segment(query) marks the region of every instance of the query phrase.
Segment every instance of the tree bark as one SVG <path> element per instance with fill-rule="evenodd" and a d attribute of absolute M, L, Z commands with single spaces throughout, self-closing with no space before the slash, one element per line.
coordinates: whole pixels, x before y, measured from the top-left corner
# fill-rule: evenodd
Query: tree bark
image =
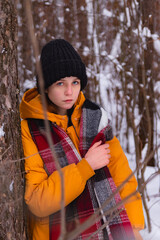
<path fill-rule="evenodd" d="M 144 48 L 144 58 L 140 65 L 141 70 L 140 70 L 138 79 L 140 84 L 143 83 L 145 90 L 146 96 L 149 99 L 145 99 L 145 95 L 140 92 L 139 97 L 139 105 L 140 113 L 144 115 L 143 116 L 140 123 L 140 128 L 139 135 L 142 145 L 142 150 L 147 142 L 148 144 L 148 154 L 150 154 L 154 149 L 154 114 L 155 110 L 154 101 L 154 83 L 155 79 L 153 77 L 153 55 L 154 57 L 153 39 L 150 37 L 146 37 L 146 48 Z M 148 0 L 141 3 L 143 5 L 141 6 L 142 12 L 142 18 L 143 26 L 148 28 L 153 35 L 154 31 L 154 15 L 155 4 L 151 1 Z M 153 156 L 148 163 L 147 165 L 151 166 L 155 166 L 155 160 Z M 144 77 L 143 74 L 142 73 L 143 69 L 143 65 L 144 65 Z M 145 85 L 143 81 L 142 82 L 143 76 L 145 80 Z M 147 113 L 147 106 L 145 105 L 148 105 L 148 116 Z M 142 64 L 143 60 L 145 62 Z"/>
<path fill-rule="evenodd" d="M 17 28 L 17 18 L 14 4 L 12 0 L 4 0 L 0 2 L 0 53 L 1 51 L 0 60 L 0 99 L 0 182 L 1 180 L 0 189 L 0 240 L 20 240 L 25 239 L 23 232 L 23 193 L 21 167 L 21 161 L 19 160 L 22 156 L 20 132 L 19 103 L 19 87 L 17 67 L 17 50 L 16 46 Z"/>

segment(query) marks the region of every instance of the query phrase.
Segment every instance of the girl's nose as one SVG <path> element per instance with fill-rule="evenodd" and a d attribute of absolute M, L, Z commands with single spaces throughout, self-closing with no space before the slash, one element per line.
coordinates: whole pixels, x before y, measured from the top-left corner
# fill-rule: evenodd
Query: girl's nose
<path fill-rule="evenodd" d="M 71 95 L 72 93 L 72 86 L 71 85 L 67 85 L 65 91 L 66 96 L 67 95 Z"/>

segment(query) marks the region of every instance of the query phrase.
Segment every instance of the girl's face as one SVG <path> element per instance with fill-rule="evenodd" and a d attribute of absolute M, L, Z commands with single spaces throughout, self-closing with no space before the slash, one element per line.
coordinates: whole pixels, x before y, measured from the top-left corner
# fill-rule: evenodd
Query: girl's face
<path fill-rule="evenodd" d="M 47 90 L 48 97 L 53 104 L 54 104 L 56 108 L 57 114 L 62 115 L 66 115 L 68 109 L 72 108 L 72 107 L 76 101 L 80 92 L 80 88 L 81 88 L 80 84 L 80 80 L 76 77 L 66 77 L 52 84 Z"/>

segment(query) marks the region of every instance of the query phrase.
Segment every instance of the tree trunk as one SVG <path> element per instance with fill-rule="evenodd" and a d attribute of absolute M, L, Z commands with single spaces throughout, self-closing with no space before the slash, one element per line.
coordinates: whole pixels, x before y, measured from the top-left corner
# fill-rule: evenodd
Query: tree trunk
<path fill-rule="evenodd" d="M 23 198 L 22 177 L 20 163 L 20 159 L 22 155 L 21 147 L 20 132 L 19 103 L 18 96 L 19 98 L 19 86 L 17 68 L 17 49 L 16 51 L 17 21 L 15 7 L 12 0 L 4 0 L 0 2 L 0 53 L 1 51 L 0 60 L 0 99 L 0 183 L 0 239 L 3 240 L 20 240 L 25 239 L 23 235 Z"/>
<path fill-rule="evenodd" d="M 141 143 L 142 150 L 147 142 L 148 146 L 148 154 L 150 154 L 154 149 L 154 114 L 155 110 L 154 101 L 154 83 L 155 79 L 153 77 L 153 58 L 154 54 L 153 43 L 153 39 L 150 37 L 146 37 L 146 48 L 144 48 L 144 59 L 142 60 L 143 64 L 141 63 L 139 75 L 139 83 L 144 85 L 145 91 L 145 96 L 140 91 L 139 103 L 140 113 L 144 115 L 143 116 L 140 123 L 140 128 L 139 135 L 142 145 Z M 143 2 L 141 7 L 142 11 L 142 18 L 143 26 L 148 28 L 153 35 L 154 31 L 154 13 L 155 7 L 154 2 L 148 0 Z M 155 166 L 155 160 L 153 156 L 148 163 L 149 166 Z M 143 81 L 142 82 L 143 77 L 144 77 L 145 81 L 145 85 Z M 145 105 L 148 105 L 148 117 L 147 114 L 147 106 Z M 144 76 L 143 76 L 142 71 L 143 73 L 143 66 L 144 68 Z M 146 96 L 148 99 L 145 99 Z"/>
<path fill-rule="evenodd" d="M 75 37 L 75 27 L 74 10 L 74 2 L 70 0 L 64 0 L 64 4 L 63 8 L 64 12 L 64 39 L 68 40 L 69 42 L 73 44 Z"/>

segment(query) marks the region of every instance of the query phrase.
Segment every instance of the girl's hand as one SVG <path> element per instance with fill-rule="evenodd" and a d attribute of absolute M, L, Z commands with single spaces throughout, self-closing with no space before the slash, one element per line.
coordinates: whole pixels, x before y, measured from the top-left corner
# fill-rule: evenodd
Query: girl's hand
<path fill-rule="evenodd" d="M 105 143 L 106 144 L 102 144 L 101 145 L 102 141 L 98 141 L 100 142 L 97 142 L 89 149 L 84 158 L 85 158 L 88 163 L 89 163 L 93 170 L 96 170 L 101 168 L 105 166 L 109 163 L 109 158 L 112 156 L 108 153 L 110 153 L 109 146 L 109 145 Z"/>

